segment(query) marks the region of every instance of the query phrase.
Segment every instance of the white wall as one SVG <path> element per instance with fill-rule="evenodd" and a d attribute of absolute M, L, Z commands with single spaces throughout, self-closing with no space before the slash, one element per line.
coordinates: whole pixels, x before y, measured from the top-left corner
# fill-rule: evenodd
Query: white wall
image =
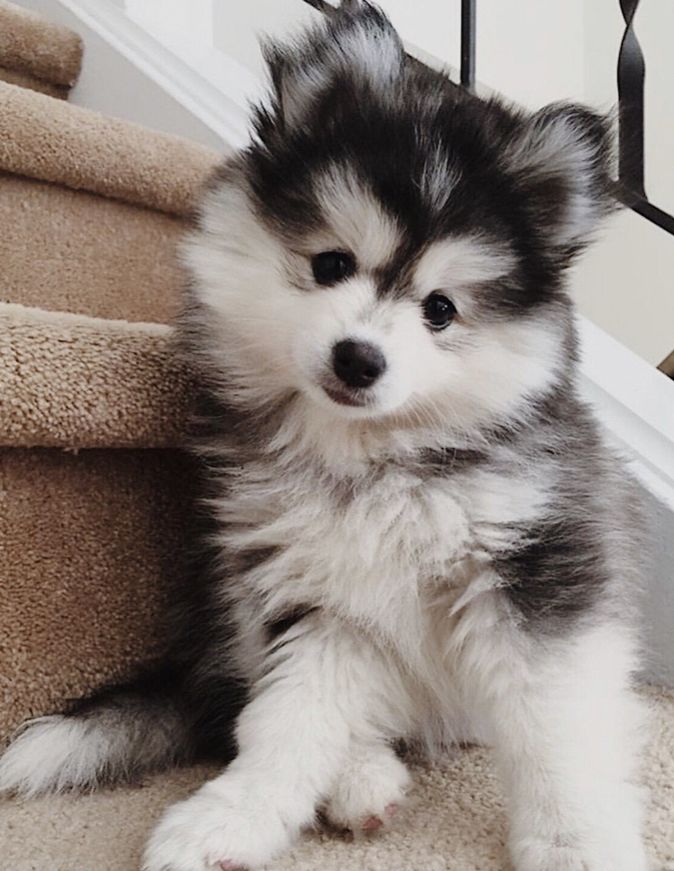
<path fill-rule="evenodd" d="M 514 100 L 535 108 L 545 103 L 582 90 L 583 63 L 582 52 L 582 16 L 583 0 L 497 0 L 479 0 L 477 21 L 477 66 L 479 79 L 487 85 L 501 90 Z M 262 64 L 256 37 L 259 32 L 283 37 L 308 20 L 316 20 L 318 14 L 300 0 L 247 0 L 234 7 L 231 2 L 213 2 L 216 45 L 233 56 L 255 73 L 262 74 Z M 379 5 L 385 10 L 407 42 L 455 67 L 459 67 L 460 49 L 460 0 L 379 0 Z M 158 0 L 127 0 L 127 4 L 151 7 Z"/>
<path fill-rule="evenodd" d="M 111 33 L 96 20 L 87 22 L 79 10 L 75 12 L 59 0 L 19 0 L 21 5 L 49 19 L 72 29 L 83 37 L 85 47 L 81 74 L 68 99 L 78 105 L 170 133 L 187 137 L 218 150 L 224 150 L 223 138 L 215 132 L 214 126 L 202 121 L 163 85 L 158 83 L 154 70 L 147 72 L 139 67 L 136 56 L 130 61 L 122 49 L 125 37 L 122 33 L 118 42 Z M 109 4 L 112 8 L 124 6 L 124 0 L 97 0 L 99 12 Z"/>
<path fill-rule="evenodd" d="M 224 52 L 229 52 L 258 76 L 264 76 L 264 68 L 259 45 L 259 38 L 268 35 L 278 38 L 289 35 L 303 25 L 321 19 L 322 15 L 300 0 L 246 0 L 237 4 L 238 8 L 234 9 L 231 2 L 220 2 L 214 0 L 213 6 L 214 18 L 214 37 L 216 46 Z"/>

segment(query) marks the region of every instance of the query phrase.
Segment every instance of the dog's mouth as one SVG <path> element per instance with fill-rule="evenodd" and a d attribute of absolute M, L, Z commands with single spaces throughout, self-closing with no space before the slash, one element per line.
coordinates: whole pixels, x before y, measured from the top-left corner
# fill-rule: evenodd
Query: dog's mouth
<path fill-rule="evenodd" d="M 351 407 L 364 407 L 367 403 L 365 400 L 349 390 L 323 385 L 323 389 L 327 396 L 334 402 L 339 405 Z"/>

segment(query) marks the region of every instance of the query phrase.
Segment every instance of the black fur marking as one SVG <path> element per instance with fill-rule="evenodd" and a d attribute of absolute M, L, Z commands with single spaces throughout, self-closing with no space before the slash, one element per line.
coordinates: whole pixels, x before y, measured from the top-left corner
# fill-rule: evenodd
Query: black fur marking
<path fill-rule="evenodd" d="M 269 643 L 272 643 L 285 633 L 296 624 L 307 616 L 318 610 L 317 607 L 303 606 L 298 607 L 265 624 Z"/>
<path fill-rule="evenodd" d="M 605 556 L 591 524 L 560 518 L 554 522 L 541 525 L 527 535 L 528 543 L 515 553 L 497 561 L 496 566 L 506 583 L 504 590 L 509 600 L 523 617 L 527 627 L 533 631 L 555 632 L 564 629 L 581 615 L 589 613 L 608 580 Z"/>
<path fill-rule="evenodd" d="M 184 581 L 170 616 L 170 636 L 174 642 L 169 657 L 177 662 L 182 676 L 181 698 L 188 716 L 196 757 L 229 761 L 236 753 L 233 729 L 237 716 L 248 698 L 248 686 L 235 671 L 230 660 L 229 649 L 234 630 L 222 598 L 222 591 L 230 581 L 229 569 L 216 542 L 219 524 L 202 501 L 195 506 L 192 516 L 191 548 L 187 555 Z M 217 479 L 204 461 L 200 470 L 201 496 L 205 498 L 219 494 Z"/>
<path fill-rule="evenodd" d="M 559 386 L 532 406 L 532 415 L 525 424 L 502 435 L 516 443 L 523 462 L 532 468 L 542 464 L 551 472 L 558 469 L 558 481 L 551 504 L 551 515 L 531 530 L 521 530 L 522 544 L 516 551 L 494 556 L 494 565 L 504 581 L 504 594 L 520 614 L 528 630 L 551 633 L 564 630 L 585 614 L 589 614 L 609 582 L 605 535 L 605 506 L 598 500 L 606 470 L 596 458 L 603 457 L 597 427 L 586 406 L 581 403 L 567 384 Z M 596 490 L 587 487 L 587 480 L 596 481 Z"/>
<path fill-rule="evenodd" d="M 449 448 L 444 450 L 428 449 L 421 454 L 421 465 L 435 474 L 450 475 L 465 471 L 487 461 L 487 455 L 483 452 L 476 450 Z"/>
<path fill-rule="evenodd" d="M 281 549 L 279 546 L 270 546 L 268 547 L 251 549 L 243 551 L 230 555 L 228 562 L 233 572 L 237 574 L 242 574 L 252 570 L 267 562 L 280 553 Z"/>
<path fill-rule="evenodd" d="M 137 698 L 160 706 L 168 702 L 172 703 L 180 680 L 180 675 L 173 662 L 163 661 L 155 665 L 149 664 L 140 669 L 134 678 L 127 681 L 107 685 L 82 698 L 69 700 L 64 711 L 66 715 L 84 717 L 96 713 L 101 705 L 112 708 L 133 705 Z"/>

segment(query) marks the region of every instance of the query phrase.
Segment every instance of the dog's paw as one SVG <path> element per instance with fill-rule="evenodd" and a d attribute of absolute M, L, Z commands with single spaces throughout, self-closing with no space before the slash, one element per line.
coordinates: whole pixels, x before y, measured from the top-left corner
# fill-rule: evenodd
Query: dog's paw
<path fill-rule="evenodd" d="M 632 844 L 619 844 L 617 836 L 614 842 L 607 840 L 605 834 L 597 835 L 588 838 L 585 844 L 570 838 L 558 837 L 551 839 L 528 837 L 512 841 L 510 847 L 513 871 L 648 871 L 648 862 L 643 847 L 637 838 Z"/>
<path fill-rule="evenodd" d="M 194 796 L 169 808 L 151 835 L 144 854 L 143 871 L 247 871 L 259 868 L 290 845 L 291 835 L 279 814 L 264 797 L 259 789 L 246 784 L 244 780 L 224 775 L 200 789 Z"/>
<path fill-rule="evenodd" d="M 383 748 L 366 757 L 359 757 L 343 770 L 325 807 L 325 814 L 331 824 L 338 828 L 359 832 L 372 833 L 379 830 L 390 822 L 403 802 L 411 783 L 411 779 L 406 767 L 389 748 Z"/>
<path fill-rule="evenodd" d="M 511 852 L 512 864 L 514 871 L 599 871 L 594 864 L 591 865 L 580 849 L 573 846 L 561 846 L 535 839 L 525 839 L 511 845 Z"/>

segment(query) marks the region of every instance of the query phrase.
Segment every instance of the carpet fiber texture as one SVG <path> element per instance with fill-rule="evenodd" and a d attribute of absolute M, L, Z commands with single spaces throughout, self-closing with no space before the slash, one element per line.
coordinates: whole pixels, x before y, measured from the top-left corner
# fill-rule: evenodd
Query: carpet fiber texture
<path fill-rule="evenodd" d="M 416 784 L 409 805 L 396 825 L 384 834 L 354 842 L 337 834 L 320 832 L 307 833 L 293 852 L 268 866 L 269 871 L 469 871 L 503 871 L 508 867 L 504 860 L 505 818 L 501 793 L 488 750 L 474 747 L 457 751 L 455 757 L 433 767 L 418 761 L 413 766 Z M 168 803 L 185 797 L 215 771 L 209 768 L 190 768 L 157 776 L 136 787 L 107 791 L 84 797 L 69 796 L 0 804 L 0 867 L 17 871 L 138 871 L 143 843 L 151 827 Z M 646 781 L 651 792 L 647 823 L 647 842 L 655 871 L 674 870 L 674 697 L 651 689 L 647 693 L 653 712 L 653 733 L 646 762 Z"/>
<path fill-rule="evenodd" d="M 49 312 L 20 305 L 0 304 L 0 447 L 53 447 L 77 450 L 84 448 L 157 448 L 176 447 L 184 443 L 192 381 L 174 349 L 174 331 L 169 325 L 97 318 L 64 312 Z"/>
<path fill-rule="evenodd" d="M 71 86 L 75 83 L 81 68 L 83 49 L 81 38 L 69 29 L 50 22 L 17 4 L 0 0 L 0 78 L 28 88 L 62 98 L 66 97 Z"/>
<path fill-rule="evenodd" d="M 172 318 L 177 310 L 180 278 L 175 251 L 177 241 L 186 228 L 176 216 L 60 185 L 0 172 L 0 253 L 2 257 L 1 300 L 56 311 L 75 312 L 104 318 L 164 322 Z"/>
<path fill-rule="evenodd" d="M 213 169 L 215 156 L 209 149 L 175 136 L 154 131 L 13 85 L 0 82 L 0 169 L 19 175 L 56 183 L 174 214 L 188 215 L 193 205 L 195 191 Z"/>

